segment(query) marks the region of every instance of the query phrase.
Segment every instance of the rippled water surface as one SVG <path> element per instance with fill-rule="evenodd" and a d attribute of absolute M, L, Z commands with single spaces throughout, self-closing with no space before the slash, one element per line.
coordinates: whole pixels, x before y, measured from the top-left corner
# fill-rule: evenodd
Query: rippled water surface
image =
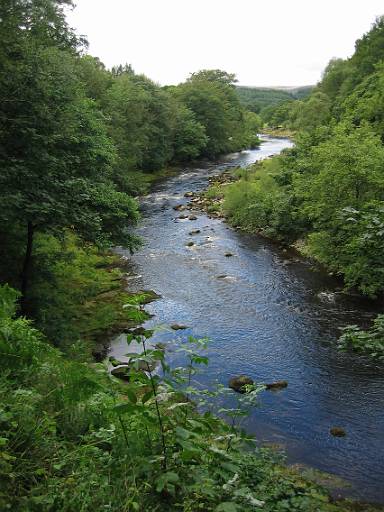
<path fill-rule="evenodd" d="M 219 162 L 189 169 L 159 184 L 154 192 L 143 200 L 143 220 L 138 232 L 146 241 L 145 247 L 133 256 L 133 265 L 138 277 L 129 280 L 131 288 L 156 290 L 163 298 L 146 307 L 154 316 L 149 325 L 180 323 L 190 328 L 175 335 L 165 332 L 156 334 L 157 340 L 167 340 L 172 336 L 208 336 L 211 340 L 209 349 L 210 365 L 201 379 L 207 384 L 217 379 L 225 385 L 231 376 L 246 373 L 259 382 L 288 381 L 288 388 L 279 392 L 264 392 L 261 397 L 261 406 L 252 413 L 245 426 L 262 441 L 281 444 L 285 447 L 290 462 L 300 462 L 343 477 L 353 484 L 350 493 L 366 500 L 384 502 L 384 370 L 364 360 L 337 352 L 334 347 L 339 326 L 362 321 L 372 313 L 373 305 L 343 295 L 337 287 L 337 283 L 305 262 L 285 253 L 265 239 L 236 232 L 221 221 L 199 213 L 196 221 L 177 219 L 179 213 L 172 209 L 173 205 L 189 202 L 184 197 L 184 192 L 201 190 L 207 186 L 208 177 L 234 165 L 245 165 L 279 152 L 290 145 L 288 140 L 266 139 L 260 149 L 234 154 Z M 331 426 L 340 426 L 348 432 L 345 438 L 334 438 L 328 433 Z M 115 355 L 121 355 L 126 348 L 117 342 L 112 350 Z M 201 234 L 189 236 L 190 229 L 201 229 Z M 194 247 L 185 246 L 190 240 L 196 242 Z M 232 252 L 234 257 L 225 257 L 226 252 Z"/>

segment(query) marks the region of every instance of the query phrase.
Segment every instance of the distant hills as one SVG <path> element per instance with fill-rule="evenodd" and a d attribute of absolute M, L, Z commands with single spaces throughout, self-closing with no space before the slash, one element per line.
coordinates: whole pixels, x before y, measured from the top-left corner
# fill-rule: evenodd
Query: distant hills
<path fill-rule="evenodd" d="M 310 86 L 288 87 L 290 86 L 268 87 L 236 86 L 237 91 L 242 105 L 248 110 L 258 113 L 265 108 L 290 100 L 299 100 L 308 96 L 314 87 L 310 85 Z"/>

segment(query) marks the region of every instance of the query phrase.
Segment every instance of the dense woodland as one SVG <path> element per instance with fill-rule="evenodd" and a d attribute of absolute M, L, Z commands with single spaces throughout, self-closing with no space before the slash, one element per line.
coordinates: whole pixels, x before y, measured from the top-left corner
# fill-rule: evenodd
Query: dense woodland
<path fill-rule="evenodd" d="M 277 454 L 259 448 L 235 427 L 257 397 L 258 387 L 239 397 L 239 408 L 223 411 L 231 420 L 231 426 L 218 419 L 213 410 L 197 415 L 195 405 L 206 400 L 207 394 L 188 385 L 198 366 L 208 362 L 203 353 L 207 341 L 190 339 L 183 348 L 188 362 L 187 369 L 169 369 L 162 348 L 148 349 L 146 341 L 152 333 L 139 328 L 126 338 L 143 346 L 128 385 L 110 376 L 96 345 L 116 327 L 135 327 L 146 318 L 142 306 L 148 299 L 145 293 L 133 296 L 125 290 L 120 260 L 107 250 L 119 244 L 134 251 L 142 242 L 131 231 L 139 219 L 138 196 L 171 166 L 259 145 L 260 117 L 243 106 L 236 91 L 234 75 L 218 70 L 200 70 L 179 86 L 160 87 L 144 75 L 137 75 L 128 64 L 108 70 L 98 59 L 87 54 L 86 43 L 66 25 L 65 10 L 73 5 L 71 0 L 1 0 L 0 13 L 0 347 L 2 370 L 0 378 L 0 510 L 24 511 L 193 511 L 198 510 L 224 512 L 249 511 L 262 507 L 265 511 L 327 511 L 350 510 L 348 503 L 333 503 L 322 489 L 283 467 Z M 292 114 L 291 102 L 281 104 L 271 113 L 270 124 L 287 125 L 302 129 L 293 150 L 250 173 L 228 190 L 225 207 L 233 221 L 291 243 L 303 239 L 308 251 L 344 277 L 347 284 L 373 296 L 381 293 L 384 281 L 381 259 L 383 244 L 383 139 L 382 98 L 383 21 L 379 19 L 372 31 L 358 42 L 351 60 L 331 62 L 322 81 L 307 100 L 293 101 L 300 114 Z M 149 370 L 154 363 L 161 364 L 166 378 L 161 379 Z M 284 104 L 286 116 L 272 121 Z M 146 364 L 147 374 L 140 371 L 139 364 Z M 219 387 L 211 396 L 227 392 Z"/>

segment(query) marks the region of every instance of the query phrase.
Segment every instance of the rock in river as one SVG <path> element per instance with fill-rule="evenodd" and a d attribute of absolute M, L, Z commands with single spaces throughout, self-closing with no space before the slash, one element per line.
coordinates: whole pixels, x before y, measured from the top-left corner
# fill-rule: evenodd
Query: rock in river
<path fill-rule="evenodd" d="M 278 390 L 286 388 L 288 386 L 288 382 L 283 380 L 284 381 L 277 381 L 273 383 L 267 384 L 265 384 L 266 389 L 269 390 Z"/>
<path fill-rule="evenodd" d="M 339 427 L 333 427 L 330 429 L 330 433 L 332 436 L 339 437 L 344 437 L 346 436 L 346 432 L 343 428 Z"/>
<path fill-rule="evenodd" d="M 195 229 L 189 232 L 189 234 L 190 236 L 198 234 L 201 232 L 200 229 Z"/>
<path fill-rule="evenodd" d="M 197 216 L 195 215 L 191 215 L 188 217 L 190 221 L 194 221 L 197 220 Z"/>
<path fill-rule="evenodd" d="M 244 393 L 247 391 L 246 390 L 245 386 L 249 385 L 253 385 L 254 383 L 253 379 L 248 376 L 244 375 L 239 375 L 241 376 L 234 377 L 230 379 L 229 383 L 229 387 L 235 391 L 240 393 Z"/>
<path fill-rule="evenodd" d="M 174 331 L 180 330 L 184 330 L 188 328 L 188 327 L 184 325 L 178 324 L 175 323 L 170 326 L 172 330 L 176 330 Z"/>

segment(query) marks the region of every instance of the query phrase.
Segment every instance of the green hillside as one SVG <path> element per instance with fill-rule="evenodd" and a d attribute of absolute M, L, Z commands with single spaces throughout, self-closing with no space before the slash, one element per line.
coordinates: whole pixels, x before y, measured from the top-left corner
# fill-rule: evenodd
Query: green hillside
<path fill-rule="evenodd" d="M 240 101 L 244 108 L 257 113 L 261 112 L 264 108 L 277 105 L 286 101 L 298 99 L 302 99 L 308 96 L 312 90 L 314 86 L 292 87 L 268 88 L 245 86 L 237 86 L 237 90 Z"/>

